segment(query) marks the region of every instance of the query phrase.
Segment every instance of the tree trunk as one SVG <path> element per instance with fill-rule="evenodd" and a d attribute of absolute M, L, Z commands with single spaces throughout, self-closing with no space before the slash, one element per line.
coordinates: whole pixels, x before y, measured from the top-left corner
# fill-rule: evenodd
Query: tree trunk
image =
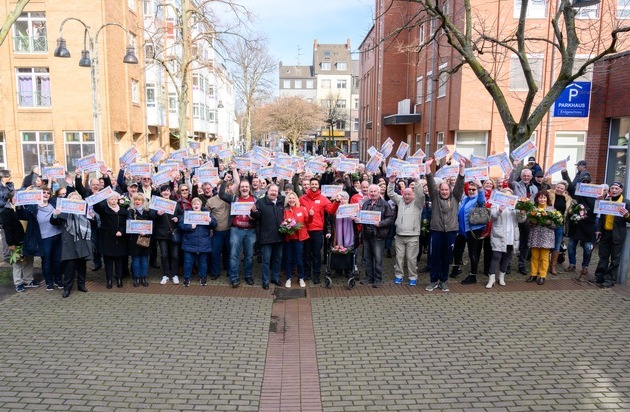
<path fill-rule="evenodd" d="M 28 4 L 30 0 L 19 0 L 15 7 L 15 9 L 8 14 L 0 30 L 0 46 L 2 45 L 12 26 L 17 19 L 18 19 L 26 5 Z"/>

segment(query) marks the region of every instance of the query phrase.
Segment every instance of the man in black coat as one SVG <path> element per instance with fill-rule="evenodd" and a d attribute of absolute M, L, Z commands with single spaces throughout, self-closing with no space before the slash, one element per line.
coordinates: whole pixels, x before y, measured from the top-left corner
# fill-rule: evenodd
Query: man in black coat
<path fill-rule="evenodd" d="M 275 184 L 271 184 L 267 190 L 267 194 L 262 198 L 257 200 L 250 214 L 251 217 L 257 221 L 257 240 L 261 247 L 262 259 L 262 284 L 264 289 L 268 290 L 271 276 L 271 283 L 280 286 L 280 270 L 282 258 L 282 253 L 284 241 L 283 235 L 279 232 L 279 228 L 284 218 L 284 197 L 279 196 L 279 187 Z"/>

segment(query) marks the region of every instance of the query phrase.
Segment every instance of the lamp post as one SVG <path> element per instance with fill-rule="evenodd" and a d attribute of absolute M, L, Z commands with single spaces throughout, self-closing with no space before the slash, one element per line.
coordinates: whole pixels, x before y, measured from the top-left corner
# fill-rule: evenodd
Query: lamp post
<path fill-rule="evenodd" d="M 102 143 L 100 139 L 100 100 L 98 76 L 98 39 L 100 34 L 103 29 L 109 26 L 115 26 L 120 28 L 129 34 L 128 29 L 117 23 L 107 23 L 98 28 L 94 37 L 90 34 L 90 27 L 80 19 L 72 17 L 68 17 L 62 21 L 59 31 L 59 35 L 57 41 L 57 47 L 54 52 L 54 57 L 68 58 L 72 56 L 66 46 L 66 41 L 62 36 L 62 31 L 66 22 L 72 20 L 84 25 L 84 45 L 79 62 L 79 67 L 90 67 L 92 95 L 92 106 L 94 134 L 94 140 L 97 146 L 96 154 L 99 158 L 103 158 L 102 147 Z M 129 44 L 126 49 L 126 53 L 123 59 L 123 63 L 128 64 L 137 64 L 138 60 L 133 46 Z"/>

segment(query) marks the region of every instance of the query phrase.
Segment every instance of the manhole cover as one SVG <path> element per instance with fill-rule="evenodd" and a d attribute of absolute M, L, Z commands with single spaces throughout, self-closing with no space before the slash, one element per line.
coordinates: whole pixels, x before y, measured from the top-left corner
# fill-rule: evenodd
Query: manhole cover
<path fill-rule="evenodd" d="M 286 289 L 276 288 L 274 292 L 275 298 L 277 300 L 284 300 L 295 299 L 306 298 L 306 289 Z"/>

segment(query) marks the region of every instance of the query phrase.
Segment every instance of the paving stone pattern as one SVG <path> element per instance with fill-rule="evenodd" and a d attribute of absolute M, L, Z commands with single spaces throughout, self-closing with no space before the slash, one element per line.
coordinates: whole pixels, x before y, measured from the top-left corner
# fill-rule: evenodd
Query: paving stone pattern
<path fill-rule="evenodd" d="M 58 410 L 70 411 L 195 410 L 225 410 L 258 411 L 267 344 L 272 299 L 237 299 L 233 298 L 106 293 L 74 293 L 70 299 L 61 299 L 55 292 L 22 293 L 0 302 L 0 411 Z"/>
<path fill-rule="evenodd" d="M 375 296 L 322 298 L 312 299 L 313 316 L 323 411 L 525 411 L 630 410 L 630 298 L 613 292 L 593 289 L 582 291 L 547 291 L 492 294 L 438 293 L 409 296 Z"/>

